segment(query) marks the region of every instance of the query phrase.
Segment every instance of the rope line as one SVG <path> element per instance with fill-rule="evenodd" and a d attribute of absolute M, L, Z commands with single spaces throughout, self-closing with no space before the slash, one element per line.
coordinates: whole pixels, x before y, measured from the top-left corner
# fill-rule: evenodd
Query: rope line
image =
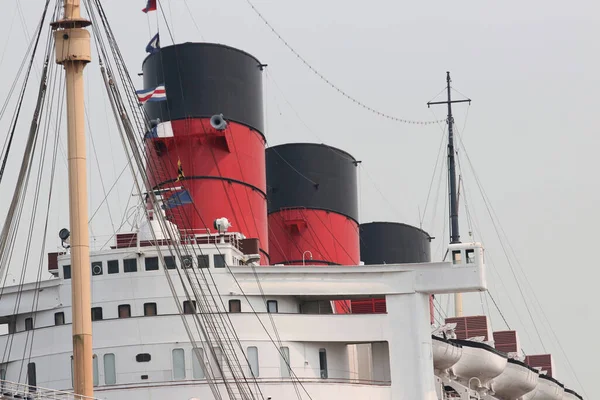
<path fill-rule="evenodd" d="M 253 4 L 250 0 L 245 0 L 254 12 L 265 24 L 271 31 L 297 58 L 299 60 L 312 72 L 324 82 L 341 95 L 351 101 L 358 106 L 370 112 L 386 119 L 405 124 L 430 125 L 441 122 L 445 120 L 433 121 L 426 121 L 412 120 L 396 117 L 378 110 L 367 105 L 340 88 L 332 82 L 315 68 L 290 45 L 275 29 Z"/>

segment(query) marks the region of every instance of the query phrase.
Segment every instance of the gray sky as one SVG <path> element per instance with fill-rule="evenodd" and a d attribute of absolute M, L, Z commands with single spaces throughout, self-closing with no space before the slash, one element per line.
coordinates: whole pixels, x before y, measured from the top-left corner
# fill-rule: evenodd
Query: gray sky
<path fill-rule="evenodd" d="M 334 83 L 369 106 L 401 118 L 420 120 L 445 119 L 444 107 L 428 110 L 425 104 L 445 86 L 445 71 L 451 70 L 455 88 L 473 99 L 472 106 L 458 105 L 455 109 L 456 123 L 466 146 L 459 149 L 466 196 L 461 201 L 462 239 L 467 241 L 469 229 L 464 207 L 466 201 L 476 226 L 475 240 L 485 239 L 491 292 L 511 327 L 518 330 L 526 353 L 552 352 L 556 358 L 558 378 L 572 388 L 580 389 L 539 307 L 539 303 L 588 394 L 593 392 L 597 347 L 592 344 L 592 335 L 600 329 L 600 316 L 593 310 L 597 276 L 591 261 L 598 235 L 600 194 L 596 177 L 600 162 L 596 154 L 600 143 L 596 121 L 600 63 L 598 47 L 600 6 L 590 0 L 570 3 L 556 1 L 452 2 L 437 0 L 426 2 L 289 1 L 253 0 L 262 13 L 298 52 Z M 360 172 L 361 221 L 387 220 L 419 224 L 419 212 L 423 213 L 442 134 L 439 126 L 407 125 L 385 120 L 358 107 L 327 86 L 295 58 L 268 29 L 244 0 L 194 1 L 163 0 L 176 42 L 205 40 L 227 44 L 248 51 L 269 65 L 266 78 L 267 138 L 271 144 L 320 141 L 344 149 L 363 162 Z M 110 187 L 125 163 L 98 78 L 98 67 L 94 63 L 87 68 L 90 124 L 106 190 Z M 16 0 L 3 5 L 4 24 L 0 28 L 0 65 L 2 101 L 15 73 L 27 42 L 23 32 L 31 32 L 41 12 L 42 0 L 19 0 L 27 27 L 23 27 Z M 140 11 L 145 1 L 103 1 L 132 73 L 140 71 L 147 41 L 156 28 L 156 14 L 149 19 Z M 445 213 L 445 177 L 438 188 L 439 167 L 422 227 L 437 238 L 432 245 L 435 260 L 441 258 L 447 237 Z M 64 155 L 58 157 L 57 186 L 53 202 L 48 250 L 56 247 L 55 231 L 68 224 Z M 469 156 L 499 222 L 515 252 L 509 265 L 465 154 Z M 114 225 L 119 227 L 131 187 L 131 177 L 126 174 L 109 198 Z M 479 295 L 469 295 L 466 310 L 474 314 L 490 307 L 493 327 L 497 330 L 506 328 L 490 300 L 482 302 Z M 91 226 L 99 248 L 113 233 L 105 207 L 97 214 Z M 95 210 L 104 196 L 96 162 L 90 147 L 91 210 Z M 16 148 L 13 163 L 22 151 L 32 104 L 30 99 Z M 2 184 L 4 193 L 12 191 L 11 175 Z M 161 21 L 162 46 L 171 43 Z M 0 141 L 5 141 L 6 117 L 0 124 Z M 8 200 L 0 202 L 0 217 L 4 217 Z M 536 325 L 531 320 L 524 304 L 528 304 Z M 440 303 L 445 310 L 448 301 L 442 296 Z M 526 297 L 521 297 L 515 275 Z M 15 164 L 8 171 L 16 175 Z"/>

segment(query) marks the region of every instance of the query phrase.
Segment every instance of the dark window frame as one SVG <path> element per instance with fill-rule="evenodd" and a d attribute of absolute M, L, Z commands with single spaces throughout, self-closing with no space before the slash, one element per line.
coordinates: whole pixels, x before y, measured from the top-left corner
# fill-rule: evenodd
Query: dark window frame
<path fill-rule="evenodd" d="M 150 362 L 151 360 L 151 355 L 148 353 L 140 353 L 136 355 L 136 362 Z"/>
<path fill-rule="evenodd" d="M 118 317 L 119 319 L 124 318 L 130 318 L 131 316 L 131 308 L 130 304 L 120 304 L 122 305 L 118 305 Z M 123 310 L 127 310 L 126 314 L 128 314 L 125 316 L 121 316 L 121 312 L 122 308 Z"/>
<path fill-rule="evenodd" d="M 119 260 L 108 260 L 107 263 L 107 274 L 118 274 L 120 271 L 119 264 Z M 115 268 L 114 268 L 116 265 L 116 271 Z"/>
<path fill-rule="evenodd" d="M 241 300 L 237 299 L 230 299 L 228 303 L 230 313 L 241 313 Z"/>
<path fill-rule="evenodd" d="M 202 254 L 204 255 L 199 255 L 197 256 L 198 268 L 209 268 L 210 266 L 210 259 L 208 254 Z"/>
<path fill-rule="evenodd" d="M 157 303 L 153 302 L 148 302 L 150 303 L 144 303 L 144 316 L 154 316 L 158 315 L 157 312 Z M 150 307 L 153 306 L 154 313 L 149 313 L 147 312 L 148 308 L 146 307 Z"/>
<path fill-rule="evenodd" d="M 55 326 L 64 325 L 65 325 L 65 316 L 64 312 L 56 312 L 54 315 Z M 58 323 L 58 317 L 61 317 L 62 319 L 62 323 Z"/>
<path fill-rule="evenodd" d="M 195 314 L 197 311 L 196 301 L 195 300 L 189 301 L 187 300 L 183 302 L 183 306 L 184 314 Z"/>
<path fill-rule="evenodd" d="M 169 270 L 173 269 L 177 269 L 177 265 L 176 260 L 174 256 L 164 256 L 165 264 L 165 268 Z"/>
<path fill-rule="evenodd" d="M 225 268 L 227 264 L 226 265 L 225 255 L 221 254 L 216 254 L 213 256 L 213 260 L 214 268 Z"/>
<path fill-rule="evenodd" d="M 31 362 L 27 364 L 27 383 L 30 387 L 30 389 L 28 390 L 35 392 L 36 390 L 37 383 L 36 364 L 32 362 Z"/>
<path fill-rule="evenodd" d="M 278 313 L 278 301 L 276 300 L 267 300 L 266 304 L 267 308 L 267 312 L 270 313 Z M 270 305 L 273 304 L 275 305 L 275 311 L 271 311 L 270 309 Z"/>
<path fill-rule="evenodd" d="M 72 275 L 71 270 L 71 265 L 64 265 L 63 268 L 63 279 L 71 279 Z"/>
<path fill-rule="evenodd" d="M 327 355 L 326 349 L 324 348 L 320 348 L 319 351 L 319 357 L 320 373 L 320 377 L 323 379 L 327 379 L 328 377 Z"/>
<path fill-rule="evenodd" d="M 123 259 L 123 264 L 124 268 L 123 269 L 124 273 L 128 273 L 137 272 L 138 268 L 138 262 L 137 258 L 130 258 L 128 259 Z M 134 264 L 135 268 L 131 268 Z M 130 263 L 133 261 L 135 264 Z"/>
<path fill-rule="evenodd" d="M 103 312 L 102 307 L 92 307 L 91 312 L 92 321 L 98 321 L 103 320 Z M 98 310 L 99 312 L 99 319 L 98 316 Z"/>
<path fill-rule="evenodd" d="M 159 270 L 159 261 L 158 257 L 146 257 L 144 261 L 146 271 L 154 271 Z M 149 262 L 150 260 L 150 264 L 149 266 Z"/>
<path fill-rule="evenodd" d="M 33 317 L 28 317 L 26 318 L 25 319 L 25 331 L 30 331 L 34 329 L 34 324 Z"/>
<path fill-rule="evenodd" d="M 465 252 L 465 262 L 468 264 L 473 264 L 476 262 L 475 259 L 475 249 L 466 249 Z"/>
<path fill-rule="evenodd" d="M 452 253 L 452 263 L 455 264 L 461 264 L 462 262 L 462 254 L 461 250 L 453 250 Z"/>

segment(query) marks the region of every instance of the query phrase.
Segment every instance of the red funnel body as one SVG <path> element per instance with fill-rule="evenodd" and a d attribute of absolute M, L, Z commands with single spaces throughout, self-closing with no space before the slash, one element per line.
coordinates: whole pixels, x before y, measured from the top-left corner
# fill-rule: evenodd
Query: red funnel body
<path fill-rule="evenodd" d="M 246 237 L 259 239 L 259 244 L 262 254 L 267 257 L 268 243 L 266 208 L 266 184 L 264 150 L 265 142 L 261 134 L 243 125 L 231 123 L 222 132 L 211 127 L 209 118 L 202 118 L 171 121 L 173 137 L 147 139 L 148 171 L 153 187 L 167 188 L 181 186 L 188 190 L 194 203 L 183 205 L 167 211 L 167 217 L 182 230 L 190 230 L 199 233 L 209 229 L 214 233 L 213 220 L 226 216 L 234 226 L 229 230 L 243 233 Z M 184 176 L 182 180 L 176 182 L 180 165 Z M 269 262 L 263 259 L 263 264 Z"/>
<path fill-rule="evenodd" d="M 358 224 L 351 219 L 343 215 L 322 210 L 304 209 L 285 209 L 269 215 L 270 239 L 270 254 L 272 263 L 281 263 L 291 265 L 300 265 L 304 263 L 309 265 L 324 264 L 357 265 L 360 259 L 358 242 L 357 238 Z"/>
<path fill-rule="evenodd" d="M 267 170 L 269 210 L 269 250 L 272 264 L 305 265 L 356 265 L 360 262 L 357 199 L 356 160 L 346 152 L 328 146 L 317 144 L 287 144 L 267 149 Z M 350 301 L 334 301 L 335 312 L 340 313 L 350 312 Z"/>

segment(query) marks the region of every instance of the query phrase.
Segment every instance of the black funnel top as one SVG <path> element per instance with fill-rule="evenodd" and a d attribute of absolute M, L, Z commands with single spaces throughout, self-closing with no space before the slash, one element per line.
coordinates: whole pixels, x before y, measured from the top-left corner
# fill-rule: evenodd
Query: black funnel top
<path fill-rule="evenodd" d="M 267 187 L 268 197 L 268 214 L 287 208 L 303 208 L 327 210 L 342 214 L 358 222 L 358 199 L 356 166 L 354 157 L 344 151 L 322 144 L 296 143 L 271 147 L 266 150 Z"/>
<path fill-rule="evenodd" d="M 361 260 L 367 265 L 401 263 L 419 263 L 431 261 L 430 238 L 428 233 L 420 229 L 407 224 L 387 222 L 373 222 L 360 225 L 360 246 Z"/>
<path fill-rule="evenodd" d="M 240 50 L 220 44 L 202 43 L 185 43 L 162 48 L 159 52 L 147 57 L 143 64 L 144 89 L 149 89 L 165 83 L 167 101 L 146 103 L 145 108 L 151 119 L 161 118 L 162 122 L 187 118 L 208 118 L 216 114 L 222 114 L 226 120 L 241 123 L 264 134 L 262 83 L 262 67 L 260 62 L 253 56 Z"/>

